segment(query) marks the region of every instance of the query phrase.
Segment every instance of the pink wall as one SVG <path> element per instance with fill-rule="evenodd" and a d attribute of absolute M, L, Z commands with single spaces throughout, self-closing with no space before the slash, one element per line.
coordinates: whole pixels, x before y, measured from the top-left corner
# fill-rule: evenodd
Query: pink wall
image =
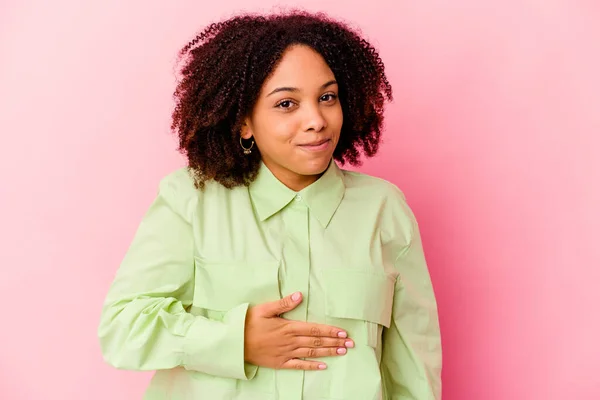
<path fill-rule="evenodd" d="M 420 221 L 440 308 L 445 355 L 444 400 L 600 399 L 600 290 L 600 186 L 600 4 L 596 1 L 554 0 L 367 1 L 317 0 L 291 3 L 356 21 L 380 49 L 397 99 L 388 109 L 386 141 L 380 157 L 365 164 L 363 170 L 392 180 L 404 190 Z M 270 8 L 270 0 L 216 2 L 116 1 L 4 1 L 0 5 L 0 236 L 2 240 L 0 291 L 0 399 L 48 399 L 125 400 L 139 399 L 150 374 L 115 371 L 103 363 L 95 335 L 102 299 L 140 218 L 156 192 L 158 179 L 182 163 L 169 132 L 174 55 L 198 27 L 240 9 Z"/>

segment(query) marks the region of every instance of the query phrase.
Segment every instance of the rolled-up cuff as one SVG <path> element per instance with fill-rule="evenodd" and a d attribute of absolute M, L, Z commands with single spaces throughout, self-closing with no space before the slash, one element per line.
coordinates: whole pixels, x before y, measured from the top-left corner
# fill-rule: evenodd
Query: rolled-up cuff
<path fill-rule="evenodd" d="M 244 303 L 232 309 L 226 313 L 222 321 L 215 321 L 202 317 L 196 317 L 186 335 L 184 351 L 185 353 L 184 368 L 215 376 L 245 380 L 251 380 L 256 373 L 257 367 L 245 362 L 244 357 L 244 341 L 245 325 L 248 303 Z"/>

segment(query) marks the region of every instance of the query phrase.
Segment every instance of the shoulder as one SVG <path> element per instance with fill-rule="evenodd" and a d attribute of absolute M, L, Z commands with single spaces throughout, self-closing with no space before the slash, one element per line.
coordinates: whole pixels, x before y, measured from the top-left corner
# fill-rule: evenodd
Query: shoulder
<path fill-rule="evenodd" d="M 161 179 L 159 185 L 159 197 L 165 200 L 172 209 L 187 220 L 191 220 L 199 207 L 201 207 L 206 204 L 220 204 L 225 201 L 233 195 L 240 192 L 240 188 L 229 189 L 217 182 L 213 180 L 206 181 L 202 189 L 198 189 L 195 185 L 195 178 L 192 170 L 187 167 L 183 167 L 173 171 Z"/>
<path fill-rule="evenodd" d="M 194 184 L 194 179 L 191 173 L 187 167 L 183 167 L 173 171 L 169 173 L 160 180 L 159 185 L 159 190 L 174 193 L 185 194 L 183 193 L 191 194 L 197 190 Z"/>
<path fill-rule="evenodd" d="M 378 215 L 381 217 L 379 222 L 385 231 L 392 231 L 409 242 L 417 223 L 413 212 L 408 203 L 405 193 L 395 184 L 382 178 L 357 172 L 342 170 L 347 193 L 351 198 L 360 199 L 359 203 L 368 204 L 368 207 L 377 207 Z"/>
<path fill-rule="evenodd" d="M 186 220 L 190 221 L 194 212 L 201 191 L 195 187 L 194 178 L 191 172 L 186 166 L 173 171 L 166 175 L 159 181 L 158 190 L 158 197 L 164 201 L 172 210 L 181 216 Z"/>
<path fill-rule="evenodd" d="M 342 170 L 345 185 L 347 190 L 354 191 L 360 191 L 370 197 L 376 196 L 393 203 L 404 204 L 406 203 L 406 197 L 403 191 L 397 186 L 391 182 L 384 179 L 363 173 L 344 170 Z"/>

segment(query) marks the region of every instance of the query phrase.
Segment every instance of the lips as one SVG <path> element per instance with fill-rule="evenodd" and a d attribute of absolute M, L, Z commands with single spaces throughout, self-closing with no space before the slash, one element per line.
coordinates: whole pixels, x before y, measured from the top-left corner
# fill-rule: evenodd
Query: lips
<path fill-rule="evenodd" d="M 321 140 L 315 141 L 299 145 L 300 148 L 306 151 L 313 152 L 320 152 L 328 149 L 330 145 L 331 141 L 331 139 L 323 139 Z"/>
<path fill-rule="evenodd" d="M 316 147 L 321 145 L 329 141 L 331 139 L 323 139 L 321 140 L 312 142 L 303 144 L 300 145 L 302 146 L 309 146 Z"/>

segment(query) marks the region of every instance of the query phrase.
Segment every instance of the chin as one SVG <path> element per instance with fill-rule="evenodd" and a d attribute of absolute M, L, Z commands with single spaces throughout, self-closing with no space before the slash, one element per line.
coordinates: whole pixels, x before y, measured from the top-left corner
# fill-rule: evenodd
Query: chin
<path fill-rule="evenodd" d="M 319 175 L 325 172 L 330 164 L 331 157 L 325 159 L 319 160 L 312 160 L 303 165 L 298 169 L 301 174 L 309 176 L 315 175 Z"/>

